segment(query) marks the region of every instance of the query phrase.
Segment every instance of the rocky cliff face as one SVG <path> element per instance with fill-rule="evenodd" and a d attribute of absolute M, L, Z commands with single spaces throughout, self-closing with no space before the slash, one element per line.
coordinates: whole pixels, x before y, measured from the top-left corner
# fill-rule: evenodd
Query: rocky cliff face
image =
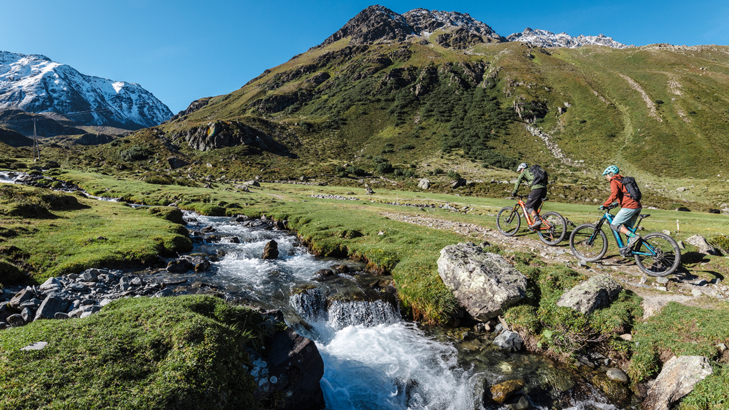
<path fill-rule="evenodd" d="M 468 13 L 451 12 L 439 11 L 435 10 L 431 11 L 425 9 L 419 8 L 404 13 L 403 16 L 408 23 L 418 35 L 425 36 L 430 34 L 438 30 L 450 30 L 458 31 L 463 35 L 485 37 L 484 42 L 502 42 L 507 40 L 498 34 L 489 26 L 480 21 L 473 19 Z"/>
<path fill-rule="evenodd" d="M 527 28 L 521 33 L 516 33 L 512 34 L 507 37 L 508 41 L 518 41 L 528 43 L 534 46 L 543 47 L 560 47 L 575 48 L 586 45 L 598 45 L 621 49 L 635 47 L 633 46 L 620 43 L 602 34 L 595 36 L 588 36 L 582 35 L 575 37 L 569 35 L 565 33 L 556 34 L 545 30 Z"/>
<path fill-rule="evenodd" d="M 67 117 L 77 125 L 102 125 L 128 129 L 137 129 L 156 125 L 170 118 L 172 114 L 168 107 L 146 90 L 137 84 L 84 75 L 68 65 L 55 62 L 43 55 L 26 55 L 0 51 L 0 109 L 18 109 L 33 113 L 56 113 Z"/>
<path fill-rule="evenodd" d="M 456 12 L 432 11 L 420 8 L 412 10 L 401 15 L 379 5 L 368 7 L 348 22 L 339 30 L 323 42 L 319 47 L 325 46 L 347 37 L 351 38 L 350 45 L 373 44 L 377 42 L 401 42 L 407 39 L 425 39 L 438 30 L 447 32 L 438 37 L 447 36 L 438 42 L 445 47 L 460 48 L 466 48 L 477 43 L 502 42 L 507 40 L 494 32 L 492 28 L 466 14 Z M 457 40 L 450 40 L 455 36 Z"/>

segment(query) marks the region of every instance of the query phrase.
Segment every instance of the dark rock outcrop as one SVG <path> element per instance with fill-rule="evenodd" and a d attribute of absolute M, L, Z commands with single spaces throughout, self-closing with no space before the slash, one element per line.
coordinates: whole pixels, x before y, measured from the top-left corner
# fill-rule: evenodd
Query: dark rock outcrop
<path fill-rule="evenodd" d="M 325 408 L 325 403 L 320 381 L 324 373 L 324 366 L 323 361 L 314 342 L 309 339 L 299 335 L 290 328 L 274 335 L 266 351 L 270 352 L 268 357 L 263 357 L 253 361 L 254 368 L 252 372 L 259 386 L 254 396 L 264 404 L 276 402 L 275 408 L 285 410 L 316 410 Z"/>

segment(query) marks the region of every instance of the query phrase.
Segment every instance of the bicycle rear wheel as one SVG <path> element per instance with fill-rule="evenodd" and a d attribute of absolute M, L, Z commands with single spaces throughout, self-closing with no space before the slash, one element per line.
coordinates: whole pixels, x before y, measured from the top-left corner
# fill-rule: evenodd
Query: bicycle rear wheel
<path fill-rule="evenodd" d="M 508 236 L 512 236 L 516 234 L 519 230 L 521 221 L 520 216 L 517 209 L 510 207 L 504 207 L 498 212 L 497 217 L 497 227 L 500 232 L 504 235 Z"/>
<path fill-rule="evenodd" d="M 637 266 L 645 273 L 650 276 L 666 276 L 674 272 L 680 264 L 681 255 L 679 246 L 670 236 L 660 233 L 651 233 L 642 237 L 642 239 L 633 249 L 634 256 Z"/>
<path fill-rule="evenodd" d="M 556 212 L 547 212 L 540 216 L 543 222 L 541 227 L 537 228 L 537 233 L 540 239 L 546 244 L 552 246 L 556 245 L 562 241 L 566 235 L 567 230 L 565 217 Z M 545 227 L 549 224 L 549 228 Z"/>
<path fill-rule="evenodd" d="M 594 224 L 584 224 L 576 227 L 571 233 L 569 241 L 572 253 L 579 259 L 589 262 L 593 262 L 602 258 L 607 251 L 608 247 L 607 236 L 602 230 L 596 231 Z"/>

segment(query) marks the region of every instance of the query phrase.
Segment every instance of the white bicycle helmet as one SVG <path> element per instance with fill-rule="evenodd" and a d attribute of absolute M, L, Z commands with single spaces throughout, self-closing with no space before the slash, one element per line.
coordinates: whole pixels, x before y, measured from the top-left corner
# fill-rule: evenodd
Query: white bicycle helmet
<path fill-rule="evenodd" d="M 516 172 L 520 172 L 523 169 L 529 168 L 527 163 L 520 163 L 518 167 L 516 171 Z"/>

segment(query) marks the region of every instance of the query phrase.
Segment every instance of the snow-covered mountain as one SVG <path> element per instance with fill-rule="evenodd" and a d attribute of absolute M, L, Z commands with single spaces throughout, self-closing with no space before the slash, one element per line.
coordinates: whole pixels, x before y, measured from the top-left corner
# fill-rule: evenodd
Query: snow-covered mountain
<path fill-rule="evenodd" d="M 65 116 L 78 125 L 100 125 L 131 129 L 154 126 L 172 117 L 172 113 L 167 106 L 138 84 L 111 80 L 82 74 L 70 66 L 55 62 L 42 55 L 26 55 L 0 51 L 0 109 L 19 109 L 34 113 L 55 113 Z"/>
<path fill-rule="evenodd" d="M 634 47 L 635 46 L 623 44 L 601 34 L 597 36 L 586 36 L 582 35 L 575 37 L 569 35 L 565 33 L 556 34 L 545 30 L 527 28 L 521 33 L 516 33 L 512 34 L 507 37 L 508 41 L 518 41 L 527 43 L 541 47 L 561 47 L 574 48 L 586 45 L 598 45 L 621 49 Z"/>

